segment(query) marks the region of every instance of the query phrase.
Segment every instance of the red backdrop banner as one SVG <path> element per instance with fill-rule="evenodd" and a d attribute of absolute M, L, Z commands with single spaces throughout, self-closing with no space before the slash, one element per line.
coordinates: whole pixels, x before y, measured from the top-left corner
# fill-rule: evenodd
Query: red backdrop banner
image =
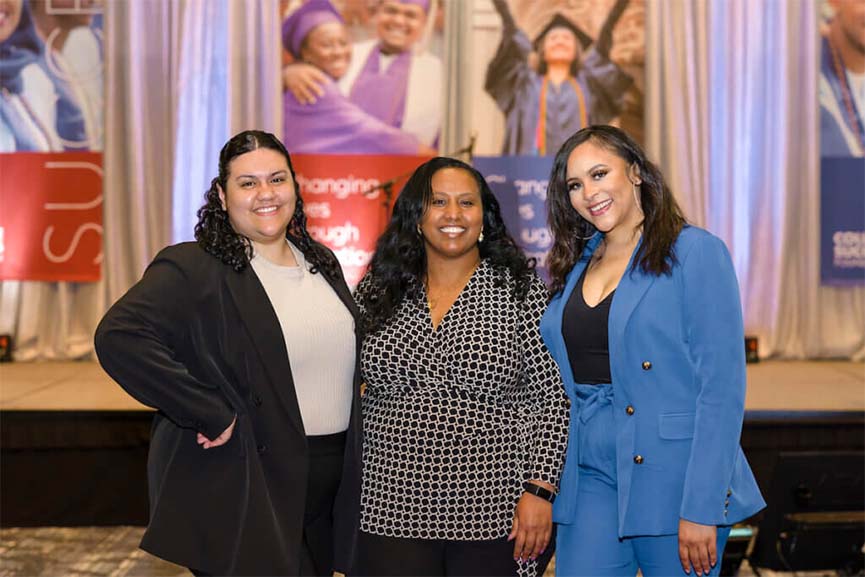
<path fill-rule="evenodd" d="M 18 153 L 0 155 L 0 280 L 77 281 L 96 281 L 100 279 L 103 255 L 102 234 L 103 205 L 102 184 L 102 152 Z"/>
<path fill-rule="evenodd" d="M 353 287 L 360 281 L 372 256 L 377 238 L 387 225 L 394 200 L 412 172 L 429 158 L 412 156 L 346 155 L 293 155 L 292 157 L 306 211 L 309 231 L 312 237 L 332 249 L 342 265 L 348 284 Z"/>

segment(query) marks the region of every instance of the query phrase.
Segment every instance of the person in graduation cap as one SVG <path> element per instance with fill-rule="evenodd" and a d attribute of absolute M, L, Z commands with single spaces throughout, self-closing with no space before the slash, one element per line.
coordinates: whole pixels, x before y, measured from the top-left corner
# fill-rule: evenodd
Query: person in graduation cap
<path fill-rule="evenodd" d="M 283 136 L 286 147 L 294 153 L 317 154 L 433 154 L 433 150 L 423 144 L 414 136 L 371 115 L 344 96 L 336 83 L 348 70 L 352 50 L 342 17 L 329 0 L 309 0 L 303 4 L 284 21 L 282 31 L 284 47 L 296 60 L 307 64 L 321 73 L 321 96 L 313 103 L 304 103 L 291 91 L 285 91 L 283 96 L 284 114 Z"/>
<path fill-rule="evenodd" d="M 604 124 L 615 118 L 621 112 L 625 94 L 634 80 L 610 60 L 613 30 L 630 0 L 618 0 L 610 12 L 595 42 L 567 18 L 557 13 L 532 43 L 524 32 L 518 28 L 505 0 L 494 0 L 494 4 L 502 19 L 503 27 L 502 40 L 487 69 L 485 88 L 505 115 L 506 127 L 502 153 L 508 155 L 552 155 L 570 135 L 589 124 Z M 533 49 L 540 57 L 539 69 L 534 71 L 528 62 Z"/>

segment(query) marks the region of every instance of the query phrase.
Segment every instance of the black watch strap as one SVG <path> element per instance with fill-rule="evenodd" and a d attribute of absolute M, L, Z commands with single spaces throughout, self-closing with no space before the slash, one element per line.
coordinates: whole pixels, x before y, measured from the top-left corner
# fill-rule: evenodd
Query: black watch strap
<path fill-rule="evenodd" d="M 556 495 L 555 493 L 539 485 L 527 481 L 522 485 L 525 491 L 552 503 L 555 501 Z"/>

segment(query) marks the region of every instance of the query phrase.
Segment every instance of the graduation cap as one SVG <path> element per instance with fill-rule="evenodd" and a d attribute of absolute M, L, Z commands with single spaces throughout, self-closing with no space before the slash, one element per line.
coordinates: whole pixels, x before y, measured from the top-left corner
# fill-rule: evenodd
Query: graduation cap
<path fill-rule="evenodd" d="M 593 39 L 569 19 L 564 16 L 560 13 L 556 13 L 536 37 L 533 43 L 533 46 L 536 52 L 540 52 L 543 39 L 550 30 L 561 27 L 570 30 L 578 40 L 585 51 L 592 43 Z"/>

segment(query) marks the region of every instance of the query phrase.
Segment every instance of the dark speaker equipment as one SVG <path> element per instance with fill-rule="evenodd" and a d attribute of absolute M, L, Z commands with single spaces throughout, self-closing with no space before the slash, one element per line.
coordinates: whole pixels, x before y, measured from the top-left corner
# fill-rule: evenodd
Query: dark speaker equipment
<path fill-rule="evenodd" d="M 752 566 L 784 571 L 834 570 L 844 574 L 855 574 L 863 568 L 863 545 L 865 538 L 865 451 L 846 451 L 842 452 L 780 452 L 766 496 L 768 505 L 760 525 L 750 562 Z"/>

